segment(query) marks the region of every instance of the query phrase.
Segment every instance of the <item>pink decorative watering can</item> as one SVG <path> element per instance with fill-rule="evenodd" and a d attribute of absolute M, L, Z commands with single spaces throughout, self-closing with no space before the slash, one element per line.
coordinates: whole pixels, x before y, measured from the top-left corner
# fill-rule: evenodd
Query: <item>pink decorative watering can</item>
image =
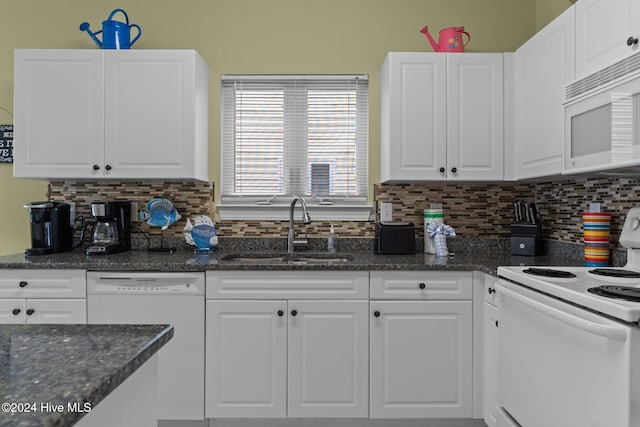
<path fill-rule="evenodd" d="M 429 33 L 426 25 L 421 31 L 427 38 L 433 47 L 434 51 L 439 52 L 464 52 L 464 48 L 470 40 L 470 34 L 464 31 L 464 27 L 451 27 L 443 29 L 439 32 L 439 39 L 437 43 Z M 463 42 L 463 33 L 467 38 L 466 42 Z"/>

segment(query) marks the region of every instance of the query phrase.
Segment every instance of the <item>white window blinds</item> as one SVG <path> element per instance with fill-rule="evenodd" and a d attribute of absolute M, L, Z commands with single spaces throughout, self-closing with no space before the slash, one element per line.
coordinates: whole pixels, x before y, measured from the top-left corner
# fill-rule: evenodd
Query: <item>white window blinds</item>
<path fill-rule="evenodd" d="M 368 101 L 368 79 L 364 76 L 222 76 L 222 197 L 235 200 L 260 201 L 288 198 L 297 195 L 313 196 L 325 200 L 361 199 L 366 203 L 367 191 Z"/>

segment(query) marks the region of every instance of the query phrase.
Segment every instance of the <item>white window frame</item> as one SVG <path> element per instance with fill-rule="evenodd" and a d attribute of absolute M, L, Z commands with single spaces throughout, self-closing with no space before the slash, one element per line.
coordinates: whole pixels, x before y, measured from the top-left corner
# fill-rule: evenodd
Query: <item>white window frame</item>
<path fill-rule="evenodd" d="M 224 183 L 226 168 L 234 166 L 225 164 L 225 146 L 225 132 L 229 132 L 225 127 L 225 101 L 223 92 L 221 89 L 221 154 L 220 158 L 221 200 L 217 206 L 220 220 L 289 220 L 289 207 L 294 195 L 259 195 L 253 196 L 225 194 Z M 329 221 L 333 220 L 354 221 L 373 221 L 374 212 L 365 191 L 362 195 L 357 196 L 320 198 L 313 196 L 304 196 L 312 221 Z M 278 75 L 269 76 L 261 75 L 250 76 L 244 75 L 222 75 L 221 80 L 221 87 L 223 82 L 233 80 L 268 80 L 319 79 L 323 80 L 353 78 L 368 80 L 368 76 L 320 75 L 322 76 Z M 368 165 L 368 140 L 364 151 L 365 161 Z M 364 168 L 368 176 L 368 166 Z M 365 130 L 368 134 L 368 122 Z M 295 213 L 297 218 L 300 213 Z M 360 155 L 362 150 L 360 146 Z"/>

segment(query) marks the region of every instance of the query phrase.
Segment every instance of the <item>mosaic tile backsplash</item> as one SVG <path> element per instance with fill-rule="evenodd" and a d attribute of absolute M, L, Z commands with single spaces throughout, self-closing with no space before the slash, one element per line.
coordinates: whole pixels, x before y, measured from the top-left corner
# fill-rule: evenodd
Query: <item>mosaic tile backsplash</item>
<path fill-rule="evenodd" d="M 509 236 L 512 219 L 512 202 L 516 200 L 536 201 L 544 238 L 571 243 L 582 243 L 581 212 L 588 209 L 589 202 L 601 202 L 603 211 L 612 213 L 611 237 L 615 248 L 626 210 L 640 204 L 640 181 L 636 179 L 595 177 L 534 183 L 474 183 L 376 184 L 373 189 L 376 202 L 393 202 L 393 220 L 413 222 L 416 226 L 418 239 L 422 238 L 423 209 L 429 208 L 431 203 L 442 203 L 446 222 L 455 228 L 457 236 L 464 238 L 504 238 Z M 90 202 L 105 200 L 128 200 L 137 202 L 141 209 L 150 198 L 161 197 L 171 199 L 183 218 L 164 233 L 165 237 L 180 237 L 187 218 L 196 215 L 211 215 L 215 210 L 212 187 L 207 183 L 194 182 L 128 181 L 115 182 L 53 181 L 48 185 L 51 200 L 68 200 L 76 203 L 78 215 L 89 217 Z M 216 223 L 220 237 L 269 237 L 286 238 L 287 222 L 283 221 L 223 221 Z M 359 222 L 345 221 L 334 223 L 339 238 L 373 238 L 375 234 L 374 222 Z M 326 238 L 330 224 L 326 222 L 314 222 L 305 228 L 309 238 Z M 138 230 L 134 229 L 134 236 L 142 230 L 151 236 L 160 236 L 160 230 L 138 222 Z"/>
<path fill-rule="evenodd" d="M 555 240 L 576 243 L 582 243 L 582 212 L 588 211 L 590 202 L 600 202 L 602 212 L 611 212 L 612 218 L 610 231 L 612 245 L 617 248 L 619 236 L 627 211 L 634 206 L 640 206 L 640 180 L 624 178 L 579 178 L 568 181 L 564 181 L 540 183 L 536 185 L 536 200 L 539 214 L 542 219 L 544 237 Z"/>
<path fill-rule="evenodd" d="M 143 209 L 147 201 L 153 198 L 166 198 L 172 201 L 182 219 L 165 231 L 164 236 L 170 237 L 182 236 L 182 230 L 188 217 L 196 215 L 211 215 L 213 211 L 213 204 L 212 199 L 213 191 L 208 183 L 188 181 L 184 182 L 148 181 L 141 182 L 137 181 L 101 182 L 89 181 L 50 181 L 48 190 L 50 200 L 69 201 L 76 203 L 76 216 L 82 215 L 86 219 L 91 219 L 90 204 L 97 201 L 111 201 L 124 200 L 138 203 L 138 209 Z M 132 232 L 134 236 L 142 234 L 141 230 L 150 236 L 161 236 L 161 230 L 156 227 L 151 227 L 143 222 L 136 222 Z"/>

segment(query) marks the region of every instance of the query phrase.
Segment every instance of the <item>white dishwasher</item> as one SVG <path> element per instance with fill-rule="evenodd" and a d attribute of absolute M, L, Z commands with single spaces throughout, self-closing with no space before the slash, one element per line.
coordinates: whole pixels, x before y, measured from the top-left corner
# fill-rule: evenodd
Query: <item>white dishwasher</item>
<path fill-rule="evenodd" d="M 204 348 L 205 278 L 204 273 L 124 272 L 87 272 L 87 316 L 89 324 L 171 324 L 174 328 L 174 336 L 159 353 L 158 403 L 160 420 L 204 420 Z"/>

